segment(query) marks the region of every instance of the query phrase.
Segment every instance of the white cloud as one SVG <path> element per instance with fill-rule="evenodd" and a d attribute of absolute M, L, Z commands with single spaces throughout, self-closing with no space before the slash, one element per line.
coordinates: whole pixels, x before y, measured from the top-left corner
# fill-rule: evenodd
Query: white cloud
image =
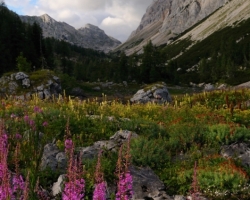
<path fill-rule="evenodd" d="M 133 30 L 137 28 L 144 13 L 145 13 L 146 9 L 153 0 L 20 0 L 4 0 L 8 7 L 16 9 L 16 13 L 17 12 L 24 15 L 34 15 L 38 16 L 46 13 L 58 21 L 63 21 L 77 28 L 83 27 L 85 24 L 90 23 L 94 25 L 98 26 L 102 29 L 109 35 L 122 41 L 125 41 Z"/>

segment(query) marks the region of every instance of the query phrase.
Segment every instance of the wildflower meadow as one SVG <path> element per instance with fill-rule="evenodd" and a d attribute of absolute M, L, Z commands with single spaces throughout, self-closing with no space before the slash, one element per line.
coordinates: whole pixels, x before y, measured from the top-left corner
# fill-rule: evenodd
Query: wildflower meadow
<path fill-rule="evenodd" d="M 130 171 L 130 166 L 149 167 L 156 173 L 166 186 L 166 194 L 171 195 L 180 194 L 198 199 L 201 195 L 211 199 L 250 199 L 250 191 L 249 180 L 250 170 L 237 155 L 230 157 L 225 157 L 222 152 L 222 147 L 237 143 L 243 143 L 249 145 L 250 135 L 250 111 L 249 107 L 250 91 L 246 89 L 207 92 L 173 97 L 173 102 L 161 105 L 152 103 L 140 104 L 123 103 L 118 100 L 110 101 L 100 98 L 96 98 L 85 100 L 74 99 L 64 96 L 57 98 L 41 100 L 34 95 L 31 100 L 19 100 L 12 97 L 1 99 L 0 110 L 0 199 L 18 199 L 27 200 L 51 199 L 74 200 L 86 199 L 103 200 L 108 198 L 118 200 L 124 200 L 131 199 L 136 192 L 133 188 L 133 176 Z M 101 150 L 94 159 L 83 159 L 77 148 L 90 146 L 95 142 L 101 140 L 107 140 L 118 130 L 128 130 L 136 133 L 140 137 L 130 138 L 115 151 Z M 42 169 L 40 167 L 45 144 L 54 142 L 61 151 L 65 152 L 67 159 L 67 167 L 66 171 Z M 61 174 L 65 174 L 62 192 L 56 196 L 51 196 L 51 187 Z M 113 193 L 107 192 L 111 185 L 116 188 Z"/>

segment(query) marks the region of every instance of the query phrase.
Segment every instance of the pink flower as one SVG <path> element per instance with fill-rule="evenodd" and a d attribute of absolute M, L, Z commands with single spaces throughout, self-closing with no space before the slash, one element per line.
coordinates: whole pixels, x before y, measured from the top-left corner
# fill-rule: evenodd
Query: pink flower
<path fill-rule="evenodd" d="M 48 126 L 48 122 L 46 121 L 44 121 L 42 125 L 45 127 Z"/>
<path fill-rule="evenodd" d="M 41 113 L 43 111 L 37 106 L 34 107 L 34 112 L 37 113 Z"/>
<path fill-rule="evenodd" d="M 66 151 L 70 150 L 73 146 L 73 141 L 70 139 L 66 139 L 65 142 L 65 149 Z"/>
<path fill-rule="evenodd" d="M 21 135 L 18 133 L 16 133 L 15 137 L 17 140 L 22 139 L 22 135 Z"/>
<path fill-rule="evenodd" d="M 105 200 L 106 198 L 106 182 L 103 181 L 103 182 L 96 184 L 95 187 L 93 195 L 93 200 Z"/>

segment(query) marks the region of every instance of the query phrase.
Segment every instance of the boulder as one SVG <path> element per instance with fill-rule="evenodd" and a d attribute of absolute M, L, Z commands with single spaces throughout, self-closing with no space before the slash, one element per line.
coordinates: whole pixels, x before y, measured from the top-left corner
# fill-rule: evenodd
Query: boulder
<path fill-rule="evenodd" d="M 0 92 L 5 95 L 13 95 L 19 99 L 26 99 L 24 93 L 33 94 L 37 93 L 37 96 L 42 99 L 47 98 L 51 98 L 52 94 L 53 95 L 57 97 L 60 94 L 62 90 L 59 77 L 53 76 L 51 72 L 47 69 L 46 73 L 42 72 L 41 74 L 46 74 L 38 80 L 36 79 L 29 79 L 33 77 L 28 75 L 23 72 L 14 73 L 9 75 L 4 75 L 4 76 L 0 78 Z M 23 90 L 25 87 L 25 91 Z"/>
<path fill-rule="evenodd" d="M 60 151 L 56 145 L 56 144 L 51 143 L 44 145 L 44 149 L 41 161 L 40 169 L 43 170 L 47 169 L 45 168 L 49 168 L 52 170 L 56 170 L 60 169 L 61 170 L 65 170 L 67 166 L 67 162 L 66 156 L 64 152 L 60 152 Z"/>
<path fill-rule="evenodd" d="M 131 174 L 133 178 L 133 193 L 134 191 L 133 199 L 135 200 L 144 199 L 161 200 L 166 199 L 164 200 L 170 199 L 168 200 L 172 199 L 166 193 L 164 184 L 159 178 L 153 171 L 153 170 L 148 167 L 142 168 L 131 166 L 130 169 Z"/>
<path fill-rule="evenodd" d="M 204 91 L 210 91 L 215 89 L 214 85 L 213 85 L 209 83 L 207 84 L 205 84 L 204 87 Z"/>
<path fill-rule="evenodd" d="M 30 79 L 26 78 L 22 80 L 22 86 L 26 87 L 24 88 L 29 88 L 30 86 Z"/>
<path fill-rule="evenodd" d="M 226 145 L 222 146 L 221 149 L 221 155 L 226 158 L 234 158 L 241 161 L 244 166 L 246 167 L 250 167 L 250 149 L 248 144 L 244 143 L 232 143 L 234 144 Z"/>
<path fill-rule="evenodd" d="M 79 88 L 81 87 L 75 87 L 77 88 L 73 88 L 70 92 L 69 95 L 71 95 L 75 97 L 85 97 L 86 95 L 84 93 L 83 89 Z"/>
<path fill-rule="evenodd" d="M 161 103 L 170 102 L 172 101 L 171 96 L 169 92 L 165 83 L 157 83 L 152 85 L 151 85 L 144 88 L 138 91 L 137 92 L 130 100 L 133 103 L 146 103 L 150 102 Z"/>
<path fill-rule="evenodd" d="M 52 195 L 55 196 L 59 194 L 63 191 L 64 183 L 65 177 L 66 179 L 65 174 L 62 175 L 61 174 L 58 178 L 57 182 L 54 183 L 52 187 Z"/>
<path fill-rule="evenodd" d="M 13 77 L 14 75 L 16 80 L 21 80 L 25 79 L 29 77 L 28 75 L 22 72 L 19 72 L 13 75 Z"/>
<path fill-rule="evenodd" d="M 97 156 L 100 151 L 100 150 L 104 149 L 110 151 L 117 151 L 117 150 L 128 138 L 130 133 L 131 135 L 132 133 L 131 138 L 139 137 L 138 136 L 137 134 L 127 130 L 119 130 L 121 131 L 117 131 L 114 135 L 110 137 L 110 140 L 102 141 L 98 141 L 96 142 L 91 146 L 80 148 L 78 148 L 78 150 L 82 156 L 82 159 L 92 159 Z"/>

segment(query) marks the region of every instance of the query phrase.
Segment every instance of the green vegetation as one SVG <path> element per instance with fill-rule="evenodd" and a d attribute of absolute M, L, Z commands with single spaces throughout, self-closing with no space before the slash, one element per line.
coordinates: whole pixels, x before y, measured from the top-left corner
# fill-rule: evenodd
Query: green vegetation
<path fill-rule="evenodd" d="M 221 146 L 239 142 L 249 143 L 250 135 L 249 108 L 245 102 L 250 96 L 250 90 L 241 90 L 237 91 L 220 91 L 175 97 L 173 103 L 166 105 L 148 104 L 144 105 L 136 104 L 123 104 L 117 101 L 112 102 L 89 100 L 81 102 L 62 97 L 53 101 L 42 101 L 35 97 L 29 101 L 14 101 L 10 99 L 1 99 L 0 115 L 10 139 L 8 164 L 11 170 L 15 164 L 12 156 L 16 145 L 16 133 L 20 134 L 20 156 L 19 165 L 21 174 L 25 177 L 30 172 L 30 199 L 37 199 L 32 189 L 35 185 L 38 178 L 40 183 L 45 189 L 49 189 L 49 184 L 56 181 L 57 176 L 49 170 L 39 171 L 40 160 L 43 150 L 43 145 L 55 140 L 60 150 L 64 149 L 65 128 L 68 120 L 71 135 L 76 148 L 88 146 L 99 140 L 106 140 L 118 130 L 129 130 L 137 133 L 140 137 L 131 141 L 131 152 L 133 164 L 137 166 L 148 166 L 152 168 L 166 185 L 168 194 L 188 194 L 192 181 L 194 163 L 197 161 L 197 174 L 198 182 L 201 192 L 206 196 L 213 199 L 233 199 L 237 198 L 244 199 L 249 199 L 249 167 L 243 166 L 239 159 L 223 157 L 220 153 Z M 113 180 L 117 154 L 104 150 L 102 161 L 106 180 L 111 184 Z M 96 159 L 92 160 L 83 160 L 85 167 L 86 195 L 90 200 L 93 190 L 93 182 Z M 107 117 L 113 116 L 112 121 Z M 43 133 L 42 139 L 39 133 Z M 126 118 L 130 120 L 122 120 Z"/>

